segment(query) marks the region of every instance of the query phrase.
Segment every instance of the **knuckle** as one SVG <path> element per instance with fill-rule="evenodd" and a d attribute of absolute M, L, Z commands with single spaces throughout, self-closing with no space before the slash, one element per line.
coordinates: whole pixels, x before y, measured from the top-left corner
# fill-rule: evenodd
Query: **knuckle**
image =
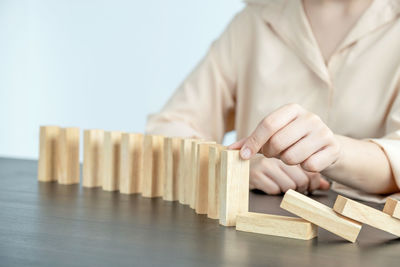
<path fill-rule="evenodd" d="M 296 103 L 289 103 L 287 106 L 292 109 L 298 111 L 304 110 L 302 109 L 304 108 L 300 105 Z"/>
<path fill-rule="evenodd" d="M 298 164 L 297 159 L 297 157 L 295 153 L 290 150 L 289 150 L 285 152 L 280 157 L 283 162 L 289 165 L 294 165 Z"/>
<path fill-rule="evenodd" d="M 265 117 L 263 120 L 262 120 L 260 125 L 266 130 L 269 131 L 273 130 L 275 125 L 276 125 L 276 120 L 272 117 L 270 116 Z"/>
<path fill-rule="evenodd" d="M 278 137 L 274 136 L 270 138 L 269 145 L 270 150 L 275 156 L 275 154 L 279 154 L 282 150 L 282 146 L 283 146 L 281 139 Z"/>
<path fill-rule="evenodd" d="M 321 168 L 320 164 L 319 164 L 318 160 L 314 159 L 310 159 L 308 160 L 302 164 L 302 167 L 306 170 L 310 172 L 318 172 L 322 171 Z"/>

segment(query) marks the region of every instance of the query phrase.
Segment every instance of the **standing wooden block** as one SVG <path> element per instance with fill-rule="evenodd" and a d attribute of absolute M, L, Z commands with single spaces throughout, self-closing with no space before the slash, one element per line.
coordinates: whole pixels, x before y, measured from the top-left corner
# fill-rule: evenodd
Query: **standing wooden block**
<path fill-rule="evenodd" d="M 221 152 L 221 172 L 220 197 L 220 214 L 219 223 L 225 226 L 235 226 L 236 222 L 236 217 L 239 213 L 248 212 L 249 188 L 249 161 L 240 159 L 239 150 L 225 150 Z"/>
<path fill-rule="evenodd" d="M 327 230 L 354 243 L 361 229 L 361 224 L 338 214 L 330 208 L 302 194 L 290 189 L 286 193 L 281 203 L 280 207 L 294 214 Z"/>
<path fill-rule="evenodd" d="M 91 188 L 92 187 L 100 187 L 102 182 L 101 177 L 102 170 L 103 165 L 101 161 L 102 159 L 104 135 L 104 130 L 84 130 L 84 148 L 83 171 L 83 186 Z"/>
<path fill-rule="evenodd" d="M 180 152 L 180 144 L 181 138 L 168 137 L 164 139 L 164 159 L 165 163 L 164 165 L 165 169 L 164 184 L 163 199 L 169 201 L 173 201 L 178 200 L 179 189 L 178 174 L 180 166 L 179 167 L 180 161 L 179 162 Z"/>
<path fill-rule="evenodd" d="M 108 191 L 115 191 L 119 190 L 119 177 L 120 161 L 120 157 L 121 137 L 122 133 L 118 131 L 113 131 L 109 132 L 104 132 L 104 144 L 103 157 L 102 164 L 103 162 L 102 182 L 102 186 L 103 190 Z"/>
<path fill-rule="evenodd" d="M 337 198 L 333 208 L 336 212 L 342 215 L 352 219 L 369 225 L 376 228 L 387 232 L 400 237 L 400 221 L 381 211 L 352 200 L 339 195 Z"/>
<path fill-rule="evenodd" d="M 248 212 L 249 213 L 238 214 L 236 221 L 236 230 L 255 233 L 284 237 L 305 240 L 309 240 L 317 236 L 317 232 L 318 228 L 316 225 L 309 222 L 301 218 L 297 218 L 267 214 L 256 213 Z"/>
<path fill-rule="evenodd" d="M 196 184 L 197 172 L 197 162 L 198 164 L 197 157 L 197 144 L 198 144 L 203 141 L 197 139 L 193 139 L 191 143 L 191 172 L 189 180 L 189 186 L 188 184 L 189 189 L 188 192 L 189 200 L 189 204 L 190 208 L 195 209 L 196 191 L 197 182 Z"/>
<path fill-rule="evenodd" d="M 387 198 L 387 200 L 384 207 L 383 212 L 390 215 L 391 216 L 395 218 L 400 219 L 400 203 L 399 201 L 392 198 Z"/>
<path fill-rule="evenodd" d="M 196 167 L 197 165 L 197 172 L 195 182 L 196 182 L 195 191 L 195 212 L 198 214 L 207 214 L 208 208 L 208 186 L 209 164 L 209 149 L 210 145 L 215 144 L 215 142 L 206 142 L 197 144 L 197 157 L 196 155 L 197 162 Z"/>
<path fill-rule="evenodd" d="M 143 162 L 143 134 L 126 133 L 122 133 L 121 142 L 120 167 L 120 183 L 119 188 L 121 193 L 125 194 L 142 193 Z"/>
<path fill-rule="evenodd" d="M 79 150 L 80 128 L 61 128 L 58 141 L 59 147 L 57 155 L 57 171 L 56 169 L 58 183 L 63 184 L 76 184 L 80 182 L 80 171 Z"/>
<path fill-rule="evenodd" d="M 211 145 L 209 148 L 209 167 L 208 172 L 209 170 L 208 179 L 208 205 L 207 214 L 209 218 L 215 219 L 219 219 L 219 208 L 220 197 L 219 195 L 221 179 L 221 171 L 220 158 L 221 152 L 225 147 L 221 145 Z"/>
<path fill-rule="evenodd" d="M 164 145 L 164 136 L 146 135 L 144 138 L 143 166 L 143 186 L 142 195 L 145 197 L 161 197 L 163 194 L 163 184 L 165 167 L 164 166 L 164 151 L 163 153 Z"/>
<path fill-rule="evenodd" d="M 191 151 L 192 149 L 192 143 L 194 139 L 181 139 L 180 156 L 180 169 L 178 177 L 179 189 L 179 202 L 182 204 L 190 204 L 191 194 L 191 185 L 190 181 L 192 172 L 191 171 L 192 161 L 191 157 L 192 155 Z"/>
<path fill-rule="evenodd" d="M 57 177 L 56 176 L 56 170 L 57 166 L 56 157 L 58 146 L 58 140 L 60 128 L 56 126 L 40 126 L 40 138 L 38 168 L 38 180 L 44 182 L 56 181 Z"/>

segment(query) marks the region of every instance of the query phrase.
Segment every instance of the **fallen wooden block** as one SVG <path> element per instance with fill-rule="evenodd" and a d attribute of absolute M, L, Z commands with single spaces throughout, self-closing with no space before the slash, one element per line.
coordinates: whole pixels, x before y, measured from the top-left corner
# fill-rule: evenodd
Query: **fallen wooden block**
<path fill-rule="evenodd" d="M 208 198 L 207 217 L 214 219 L 219 219 L 219 204 L 220 198 L 219 194 L 221 179 L 220 157 L 222 149 L 226 148 L 221 145 L 210 145 L 209 150 L 209 167 L 208 172 L 209 170 L 208 177 Z"/>
<path fill-rule="evenodd" d="M 205 142 L 197 144 L 197 157 L 196 155 L 197 162 L 196 166 L 197 166 L 196 182 L 197 184 L 195 188 L 195 212 L 198 214 L 207 214 L 208 208 L 208 186 L 209 164 L 209 149 L 210 145 L 215 144 L 215 142 Z"/>
<path fill-rule="evenodd" d="M 179 167 L 180 161 L 179 162 L 180 152 L 180 143 L 181 139 L 173 137 L 168 137 L 164 139 L 164 159 L 165 163 L 164 165 L 165 169 L 164 184 L 163 195 L 163 199 L 167 201 L 174 201 L 178 200 L 179 196 L 178 197 L 179 192 L 178 173 L 180 166 Z"/>
<path fill-rule="evenodd" d="M 164 136 L 149 135 L 144 136 L 143 157 L 143 180 L 142 197 L 161 197 L 163 194 L 163 190 L 164 170 L 165 172 L 164 163 L 164 151 L 163 153 L 164 145 Z"/>
<path fill-rule="evenodd" d="M 347 218 L 337 213 L 330 208 L 302 194 L 290 189 L 286 193 L 281 203 L 280 207 L 298 216 L 327 230 L 352 242 L 355 242 L 362 226 L 359 222 Z"/>
<path fill-rule="evenodd" d="M 60 131 L 58 140 L 57 161 L 57 166 L 56 171 L 58 183 L 63 184 L 76 184 L 80 182 L 80 170 L 79 151 L 80 129 L 73 127 L 67 128 L 61 128 Z"/>
<path fill-rule="evenodd" d="M 57 165 L 56 158 L 58 146 L 58 140 L 60 129 L 58 126 L 40 126 L 40 138 L 38 168 L 38 180 L 44 182 L 56 181 L 57 177 L 56 173 Z"/>
<path fill-rule="evenodd" d="M 236 217 L 239 213 L 248 212 L 249 188 L 249 161 L 240 159 L 239 150 L 225 150 L 221 152 L 221 180 L 219 196 L 220 194 L 220 201 L 219 224 L 226 226 L 234 226 L 236 223 Z"/>
<path fill-rule="evenodd" d="M 387 200 L 384 207 L 383 212 L 395 218 L 400 219 L 400 201 L 397 200 L 392 198 L 387 198 Z"/>
<path fill-rule="evenodd" d="M 236 230 L 255 233 L 277 236 L 291 238 L 306 240 L 309 240 L 317 236 L 317 232 L 318 228 L 316 225 L 309 222 L 301 218 L 295 218 L 291 217 L 257 213 L 247 212 L 238 215 L 236 219 Z"/>
<path fill-rule="evenodd" d="M 101 178 L 101 174 L 103 169 L 102 159 L 102 155 L 104 147 L 103 143 L 104 139 L 104 130 L 84 130 L 84 147 L 83 170 L 83 186 L 91 188 L 92 187 L 100 187 L 102 182 Z"/>
<path fill-rule="evenodd" d="M 387 232 L 400 237 L 400 221 L 381 211 L 339 195 L 337 198 L 333 208 L 336 212 L 342 215 L 352 219 L 369 225 L 376 228 Z"/>
<path fill-rule="evenodd" d="M 193 139 L 180 139 L 180 149 L 179 166 L 178 177 L 179 203 L 184 204 L 189 204 L 190 194 L 190 185 L 189 180 L 191 177 L 191 151 L 192 143 Z"/>
<path fill-rule="evenodd" d="M 120 181 L 119 188 L 121 193 L 125 194 L 142 193 L 143 161 L 143 134 L 127 133 L 123 133 L 121 139 L 120 171 Z"/>

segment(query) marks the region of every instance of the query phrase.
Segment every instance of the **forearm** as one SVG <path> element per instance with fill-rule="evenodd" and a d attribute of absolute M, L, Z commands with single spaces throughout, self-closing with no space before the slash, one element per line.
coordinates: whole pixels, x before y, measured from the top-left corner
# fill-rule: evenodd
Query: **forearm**
<path fill-rule="evenodd" d="M 392 193 L 399 190 L 395 182 L 391 168 L 388 159 L 383 151 L 377 144 L 367 141 L 353 139 L 344 136 L 336 135 L 337 138 L 341 145 L 341 153 L 339 159 L 333 164 L 322 172 L 322 174 L 338 182 L 364 191 L 369 193 L 382 194 Z"/>

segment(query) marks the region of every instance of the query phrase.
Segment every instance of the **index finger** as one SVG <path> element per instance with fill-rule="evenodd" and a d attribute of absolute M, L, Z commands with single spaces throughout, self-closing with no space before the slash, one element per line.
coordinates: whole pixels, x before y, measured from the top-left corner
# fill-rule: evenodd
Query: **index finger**
<path fill-rule="evenodd" d="M 278 131 L 284 127 L 292 121 L 297 118 L 302 111 L 302 109 L 299 105 L 295 104 L 289 104 L 281 107 L 270 114 L 261 121 L 251 135 L 245 139 L 243 146 L 241 147 L 240 154 L 242 158 L 246 160 L 249 159 L 260 150 L 265 143 Z"/>

